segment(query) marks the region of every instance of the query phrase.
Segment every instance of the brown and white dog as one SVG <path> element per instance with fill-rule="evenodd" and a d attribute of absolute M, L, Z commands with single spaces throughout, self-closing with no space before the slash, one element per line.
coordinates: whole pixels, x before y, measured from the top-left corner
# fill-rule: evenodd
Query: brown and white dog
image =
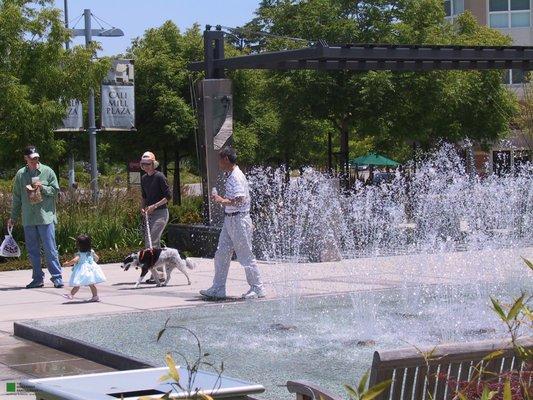
<path fill-rule="evenodd" d="M 141 268 L 141 274 L 134 287 L 138 288 L 143 279 L 150 270 L 153 277 L 157 281 L 157 286 L 166 286 L 170 280 L 172 269 L 177 268 L 186 276 L 189 286 L 191 282 L 186 269 L 193 269 L 197 266 L 190 258 L 182 259 L 177 249 L 170 248 L 153 248 L 139 251 L 138 253 L 132 253 L 125 258 L 121 266 L 126 272 L 130 267 Z M 163 279 L 159 280 L 159 272 L 162 273 Z"/>

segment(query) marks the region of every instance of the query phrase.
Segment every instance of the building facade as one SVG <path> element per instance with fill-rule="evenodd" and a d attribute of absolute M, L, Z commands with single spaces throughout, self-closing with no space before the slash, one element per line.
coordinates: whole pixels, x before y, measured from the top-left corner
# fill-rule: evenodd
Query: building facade
<path fill-rule="evenodd" d="M 533 0 L 444 0 L 446 19 L 451 21 L 466 10 L 470 11 L 481 25 L 485 25 L 498 30 L 512 38 L 513 44 L 523 46 L 533 46 Z M 489 153 L 484 152 L 480 150 L 475 152 L 475 159 L 479 170 L 483 169 L 486 164 L 496 173 L 506 173 L 517 169 L 525 162 L 529 161 L 531 146 L 525 139 L 526 135 L 522 132 L 515 130 L 511 136 L 507 139 L 495 144 Z M 519 99 L 523 98 L 524 71 L 514 69 L 505 72 L 503 78 L 503 83 L 507 85 L 508 89 L 516 93 Z"/>

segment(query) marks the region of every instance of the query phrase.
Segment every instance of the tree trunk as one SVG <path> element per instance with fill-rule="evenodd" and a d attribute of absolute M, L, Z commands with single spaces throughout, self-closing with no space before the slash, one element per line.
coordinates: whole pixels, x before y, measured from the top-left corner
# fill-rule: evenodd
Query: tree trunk
<path fill-rule="evenodd" d="M 179 152 L 178 148 L 176 148 L 174 154 L 175 164 L 173 182 L 173 204 L 177 205 L 181 205 L 181 194 L 180 171 L 180 159 Z"/>
<path fill-rule="evenodd" d="M 168 162 L 167 151 L 165 148 L 163 151 L 162 169 L 162 173 L 166 176 L 167 176 L 168 170 Z"/>

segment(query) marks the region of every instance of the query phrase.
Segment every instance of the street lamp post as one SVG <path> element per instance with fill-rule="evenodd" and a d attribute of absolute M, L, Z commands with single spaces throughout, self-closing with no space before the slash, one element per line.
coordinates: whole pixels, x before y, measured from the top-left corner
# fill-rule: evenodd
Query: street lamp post
<path fill-rule="evenodd" d="M 69 148 L 68 163 L 68 179 L 69 191 L 73 188 L 75 181 L 75 171 L 74 152 L 72 148 L 73 143 L 72 142 L 72 134 L 69 134 L 69 144 L 70 150 Z M 64 12 L 65 28 L 69 30 L 68 7 L 68 0 L 64 0 Z M 69 50 L 70 44 L 70 39 L 66 39 L 65 46 L 66 50 Z"/>
<path fill-rule="evenodd" d="M 96 201 L 99 195 L 98 182 L 97 151 L 97 146 L 96 137 L 97 131 L 95 119 L 95 112 L 94 89 L 89 89 L 88 106 L 88 126 L 87 131 L 89 136 L 90 146 L 91 180 L 91 187 L 93 198 Z M 75 29 L 71 30 L 73 36 L 84 36 L 86 47 L 90 46 L 93 36 L 108 37 L 115 37 L 124 36 L 123 31 L 117 28 L 103 29 L 92 29 L 91 24 L 91 18 L 92 14 L 90 9 L 84 9 L 84 20 L 85 24 L 84 29 Z M 67 5 L 65 0 L 65 11 Z"/>
<path fill-rule="evenodd" d="M 88 130 L 90 145 L 91 180 L 91 187 L 94 200 L 97 200 L 99 191 L 98 184 L 97 152 L 96 133 L 95 111 L 94 88 L 89 88 L 88 107 Z M 92 40 L 91 25 L 91 13 L 90 9 L 85 9 L 84 12 L 85 25 L 84 34 L 86 47 L 90 46 Z"/>

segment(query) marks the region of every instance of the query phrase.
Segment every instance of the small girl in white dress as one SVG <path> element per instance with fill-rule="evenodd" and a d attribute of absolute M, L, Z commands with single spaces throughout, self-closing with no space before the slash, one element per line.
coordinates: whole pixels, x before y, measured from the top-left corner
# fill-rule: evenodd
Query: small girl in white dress
<path fill-rule="evenodd" d="M 81 286 L 89 286 L 92 293 L 92 298 L 88 301 L 95 302 L 99 301 L 97 290 L 95 285 L 106 281 L 105 275 L 97 262 L 99 258 L 92 248 L 90 235 L 79 235 L 76 241 L 77 247 L 79 251 L 74 258 L 68 261 L 63 264 L 64 267 L 73 265 L 69 283 L 72 288 L 71 292 L 62 295 L 71 301 L 79 290 Z"/>

